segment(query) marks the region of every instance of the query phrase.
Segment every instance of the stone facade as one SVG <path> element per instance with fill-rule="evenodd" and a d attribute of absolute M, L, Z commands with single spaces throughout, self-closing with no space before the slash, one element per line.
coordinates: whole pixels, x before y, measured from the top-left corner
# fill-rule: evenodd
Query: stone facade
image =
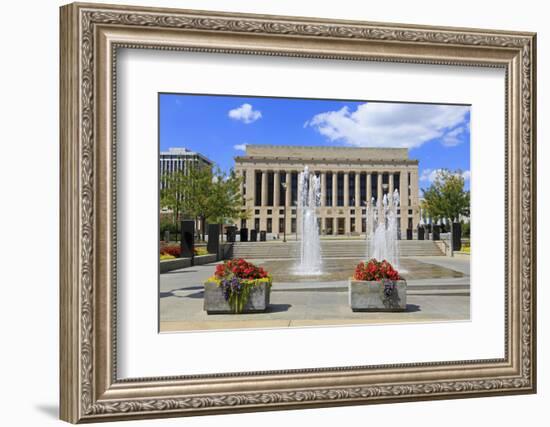
<path fill-rule="evenodd" d="M 367 207 L 371 199 L 398 190 L 400 194 L 399 224 L 404 239 L 406 228 L 416 228 L 419 222 L 418 177 L 418 160 L 409 159 L 407 148 L 376 148 L 293 146 L 247 145 L 246 154 L 235 158 L 235 171 L 244 177 L 242 188 L 243 206 L 250 214 L 250 218 L 239 225 L 251 229 L 263 230 L 277 235 L 282 234 L 286 226 L 287 235 L 296 233 L 298 224 L 296 203 L 298 195 L 298 175 L 306 166 L 321 177 L 321 202 L 318 211 L 321 235 L 357 235 L 366 233 Z"/>

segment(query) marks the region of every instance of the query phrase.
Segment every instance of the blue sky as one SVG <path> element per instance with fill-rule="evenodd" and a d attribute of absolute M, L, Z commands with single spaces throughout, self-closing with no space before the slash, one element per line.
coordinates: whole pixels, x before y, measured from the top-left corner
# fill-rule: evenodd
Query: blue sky
<path fill-rule="evenodd" d="M 460 105 L 393 103 L 361 101 L 321 100 L 178 94 L 159 94 L 160 148 L 163 152 L 170 147 L 185 147 L 203 154 L 227 171 L 233 167 L 233 157 L 244 154 L 245 144 L 381 147 L 409 147 L 409 158 L 419 160 L 419 183 L 421 188 L 428 187 L 438 169 L 461 170 L 465 177 L 466 186 L 469 190 L 470 152 L 470 106 Z"/>

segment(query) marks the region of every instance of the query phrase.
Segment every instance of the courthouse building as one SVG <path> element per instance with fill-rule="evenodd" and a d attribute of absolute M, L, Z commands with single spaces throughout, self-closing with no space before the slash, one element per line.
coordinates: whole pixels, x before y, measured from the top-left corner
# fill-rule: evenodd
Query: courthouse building
<path fill-rule="evenodd" d="M 244 177 L 242 188 L 244 209 L 249 210 L 249 219 L 240 221 L 241 228 L 264 230 L 269 233 L 280 234 L 286 229 L 287 233 L 296 233 L 297 227 L 298 174 L 307 166 L 310 172 L 321 177 L 321 199 L 318 214 L 321 235 L 354 235 L 365 234 L 367 229 L 367 202 L 398 189 L 400 196 L 400 206 L 398 210 L 399 226 L 404 238 L 404 230 L 416 228 L 419 222 L 418 179 L 418 160 L 409 159 L 407 148 L 374 148 L 299 146 L 247 145 L 246 154 L 235 158 L 235 170 Z"/>

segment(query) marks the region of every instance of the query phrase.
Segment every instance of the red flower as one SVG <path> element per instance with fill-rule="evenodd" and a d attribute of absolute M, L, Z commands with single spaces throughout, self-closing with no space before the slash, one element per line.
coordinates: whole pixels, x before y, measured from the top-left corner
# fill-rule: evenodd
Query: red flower
<path fill-rule="evenodd" d="M 393 280 L 394 281 L 401 280 L 399 274 L 387 260 L 379 261 L 372 259 L 367 262 L 361 262 L 356 266 L 353 278 L 356 280 L 371 281 L 377 281 L 385 279 Z"/>

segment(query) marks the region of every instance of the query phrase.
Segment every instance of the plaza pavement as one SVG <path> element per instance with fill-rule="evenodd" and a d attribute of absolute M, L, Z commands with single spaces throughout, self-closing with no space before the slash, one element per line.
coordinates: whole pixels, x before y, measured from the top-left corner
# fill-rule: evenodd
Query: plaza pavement
<path fill-rule="evenodd" d="M 215 263 L 173 271 L 160 275 L 160 332 L 223 329 L 301 327 L 327 325 L 461 321 L 470 320 L 470 264 L 468 255 L 457 255 L 453 258 L 445 257 L 412 257 L 417 261 L 440 266 L 463 273 L 463 277 L 438 278 L 407 281 L 407 311 L 398 313 L 352 312 L 348 300 L 348 285 L 346 281 L 315 282 L 274 282 L 271 293 L 269 311 L 262 313 L 233 315 L 229 314 L 208 315 L 203 309 L 203 282 L 214 273 Z M 257 264 L 261 264 L 263 260 L 253 260 Z"/>

